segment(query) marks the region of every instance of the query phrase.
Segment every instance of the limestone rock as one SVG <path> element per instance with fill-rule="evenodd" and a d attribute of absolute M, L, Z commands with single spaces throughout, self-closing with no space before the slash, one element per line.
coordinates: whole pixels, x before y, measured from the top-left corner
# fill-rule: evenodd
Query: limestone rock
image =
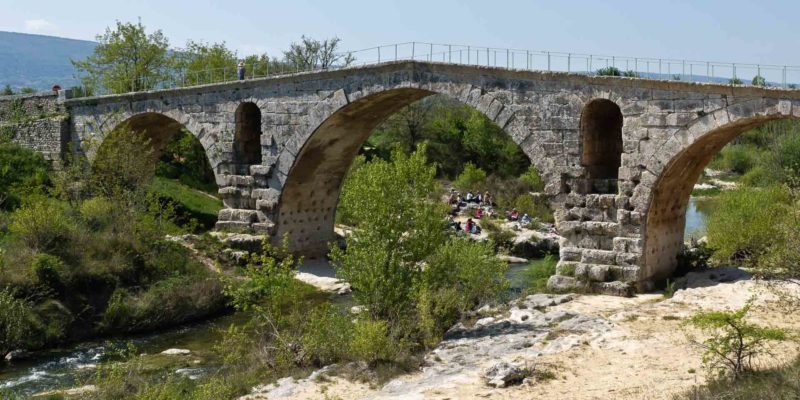
<path fill-rule="evenodd" d="M 518 384 L 529 375 L 527 370 L 515 365 L 510 364 L 506 362 L 499 362 L 486 369 L 483 373 L 484 378 L 487 382 L 487 384 L 498 388 L 502 388 L 512 384 Z"/>
<path fill-rule="evenodd" d="M 187 355 L 191 353 L 191 351 L 187 349 L 170 348 L 161 352 L 161 354 L 168 355 Z"/>

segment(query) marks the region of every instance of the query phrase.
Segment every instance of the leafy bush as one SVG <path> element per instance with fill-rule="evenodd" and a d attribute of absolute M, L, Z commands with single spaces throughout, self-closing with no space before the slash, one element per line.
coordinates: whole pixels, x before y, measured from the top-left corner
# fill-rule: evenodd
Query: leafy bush
<path fill-rule="evenodd" d="M 712 161 L 711 166 L 717 169 L 734 172 L 740 174 L 744 174 L 758 164 L 760 151 L 755 147 L 751 145 L 736 144 L 732 144 L 723 148 L 714 160 Z"/>
<path fill-rule="evenodd" d="M 0 353 L 3 357 L 11 351 L 25 346 L 34 325 L 33 311 L 30 304 L 24 300 L 16 298 L 10 290 L 4 289 L 0 291 Z"/>
<path fill-rule="evenodd" d="M 62 280 L 66 278 L 69 273 L 63 261 L 57 257 L 47 254 L 37 254 L 31 262 L 30 266 L 32 275 L 36 278 L 39 283 L 54 289 L 58 290 L 62 288 L 63 284 Z"/>
<path fill-rule="evenodd" d="M 390 333 L 389 326 L 386 321 L 366 319 L 362 319 L 355 323 L 351 348 L 354 356 L 371 364 L 381 361 L 390 361 L 394 359 L 398 351 L 397 344 L 392 341 Z"/>
<path fill-rule="evenodd" d="M 51 183 L 48 176 L 49 164 L 40 154 L 13 144 L 0 142 L 0 210 L 12 210 L 18 207 L 24 198 L 32 194 L 42 194 Z"/>
<path fill-rule="evenodd" d="M 544 188 L 545 184 L 537 169 L 535 167 L 531 166 L 526 172 L 519 177 L 520 180 L 530 185 L 531 191 L 537 192 L 541 192 Z"/>
<path fill-rule="evenodd" d="M 113 222 L 115 213 L 115 206 L 112 201 L 104 197 L 94 197 L 83 202 L 80 206 L 79 212 L 83 220 L 90 229 L 95 230 L 100 230 L 111 224 Z"/>
<path fill-rule="evenodd" d="M 533 218 L 541 222 L 554 222 L 554 217 L 545 199 L 539 197 L 535 198 L 530 194 L 522 194 L 516 198 L 513 204 L 513 208 L 515 208 L 522 214 L 526 213 Z"/>
<path fill-rule="evenodd" d="M 353 324 L 347 316 L 339 314 L 334 306 L 327 304 L 312 309 L 304 316 L 306 323 L 303 330 L 305 331 L 301 338 L 304 359 L 304 363 L 318 367 L 338 362 L 350 357 L 349 347 L 353 337 Z"/>
<path fill-rule="evenodd" d="M 781 329 L 764 327 L 747 322 L 746 317 L 751 307 L 751 303 L 749 301 L 744 307 L 735 311 L 718 311 L 697 313 L 687 321 L 688 325 L 701 330 L 705 334 L 711 336 L 699 343 L 704 350 L 703 362 L 706 367 L 722 375 L 730 374 L 736 379 L 745 373 L 753 370 L 753 361 L 755 357 L 768 354 L 767 343 L 771 341 L 782 341 L 788 338 L 787 332 Z"/>
<path fill-rule="evenodd" d="M 796 358 L 786 365 L 751 372 L 734 380 L 729 377 L 712 379 L 704 385 L 672 397 L 675 400 L 750 400 L 754 399 L 763 400 L 780 400 L 800 398 L 800 358 Z"/>
<path fill-rule="evenodd" d="M 37 198 L 13 212 L 12 222 L 9 227 L 9 232 L 21 240 L 32 249 L 44 252 L 52 252 L 62 248 L 69 239 L 75 227 L 65 213 L 63 207 L 53 201 L 41 198 Z"/>
<path fill-rule="evenodd" d="M 475 164 L 468 162 L 464 167 L 464 168 L 453 183 L 455 187 L 465 191 L 470 190 L 481 190 L 485 184 L 487 175 L 485 171 L 475 166 Z"/>
<path fill-rule="evenodd" d="M 596 73 L 601 76 L 622 76 L 622 71 L 619 69 L 613 66 L 608 66 L 610 67 L 606 67 L 598 69 Z"/>

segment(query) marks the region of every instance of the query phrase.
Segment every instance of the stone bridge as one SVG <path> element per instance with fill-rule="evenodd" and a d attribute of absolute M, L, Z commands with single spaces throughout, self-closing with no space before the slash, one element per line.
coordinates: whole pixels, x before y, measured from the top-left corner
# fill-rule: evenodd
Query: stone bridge
<path fill-rule="evenodd" d="M 332 71 L 318 72 L 195 87 L 62 101 L 68 116 L 68 136 L 72 151 L 92 158 L 107 135 L 123 123 L 145 132 L 157 145 L 182 126 L 199 138 L 213 167 L 226 208 L 219 213 L 218 230 L 262 232 L 276 238 L 287 235 L 294 250 L 311 256 L 324 255 L 333 236 L 334 216 L 343 179 L 363 142 L 380 122 L 404 106 L 432 94 L 444 94 L 476 108 L 499 126 L 521 147 L 542 174 L 561 238 L 558 272 L 549 285 L 561 288 L 576 286 L 619 295 L 647 289 L 673 272 L 683 243 L 685 212 L 691 190 L 706 164 L 727 143 L 745 130 L 767 121 L 800 116 L 800 91 L 561 73 L 518 71 L 485 67 L 406 61 Z"/>

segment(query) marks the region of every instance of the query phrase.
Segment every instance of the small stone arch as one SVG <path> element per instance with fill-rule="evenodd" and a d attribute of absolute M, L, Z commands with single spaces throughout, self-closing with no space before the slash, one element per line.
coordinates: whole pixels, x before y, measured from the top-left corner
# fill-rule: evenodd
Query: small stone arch
<path fill-rule="evenodd" d="M 104 144 L 106 139 L 123 127 L 143 134 L 149 139 L 157 157 L 169 142 L 180 130 L 184 129 L 190 133 L 195 137 L 204 149 L 205 156 L 213 172 L 220 161 L 213 155 L 214 153 L 207 143 L 195 132 L 187 128 L 185 123 L 178 120 L 182 115 L 167 115 L 155 112 L 144 112 L 128 116 L 118 122 L 102 133 L 101 141 L 93 144 L 90 150 L 86 155 L 90 163 L 94 161 L 100 149 Z"/>
<path fill-rule="evenodd" d="M 586 176 L 588 180 L 588 192 L 595 193 L 607 193 L 616 192 L 616 180 L 618 179 L 623 149 L 622 134 L 623 116 L 619 106 L 611 100 L 599 98 L 589 101 L 583 108 L 580 119 L 581 149 L 581 162 L 586 171 Z"/>
<path fill-rule="evenodd" d="M 261 164 L 262 160 L 261 137 L 261 112 L 258 106 L 252 102 L 243 102 L 238 107 L 235 113 L 235 129 L 233 147 L 233 160 L 237 173 L 244 175 L 249 173 L 249 166 Z"/>

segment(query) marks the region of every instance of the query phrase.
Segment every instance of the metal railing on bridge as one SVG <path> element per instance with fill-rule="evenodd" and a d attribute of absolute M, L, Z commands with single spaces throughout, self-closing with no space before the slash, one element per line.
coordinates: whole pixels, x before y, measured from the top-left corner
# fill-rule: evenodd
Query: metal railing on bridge
<path fill-rule="evenodd" d="M 337 53 L 335 57 L 338 61 L 324 68 L 317 66 L 301 68 L 290 63 L 273 60 L 245 65 L 245 79 L 251 79 L 322 70 L 342 69 L 394 61 L 410 60 L 493 67 L 516 70 L 555 71 L 592 75 L 614 75 L 664 80 L 671 80 L 738 85 L 749 85 L 795 89 L 800 88 L 800 66 L 687 60 L 640 57 L 627 57 L 546 51 L 541 51 L 416 42 L 407 42 Z M 135 81 L 122 90 L 98 90 L 94 94 L 107 94 L 193 86 L 239 80 L 237 67 L 207 69 L 200 71 L 177 71 L 168 78 Z"/>

